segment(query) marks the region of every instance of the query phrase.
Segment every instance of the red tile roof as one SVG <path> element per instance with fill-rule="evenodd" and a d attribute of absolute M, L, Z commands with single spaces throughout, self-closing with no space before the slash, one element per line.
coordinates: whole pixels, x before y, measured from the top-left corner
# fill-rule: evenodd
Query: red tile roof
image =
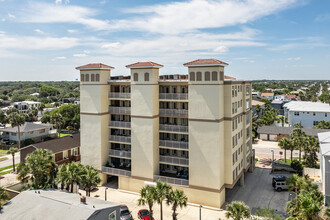
<path fill-rule="evenodd" d="M 219 65 L 223 66 L 224 65 L 228 65 L 227 63 L 220 61 L 216 59 L 199 59 L 197 60 L 196 60 L 183 64 L 185 66 L 195 66 L 202 65 L 200 66 L 207 65 Z"/>
<path fill-rule="evenodd" d="M 231 80 L 236 80 L 236 78 L 234 77 L 229 76 L 225 75 L 224 74 L 224 79 Z"/>
<path fill-rule="evenodd" d="M 77 70 L 84 69 L 113 69 L 115 68 L 101 63 L 91 63 L 86 65 L 76 67 Z"/>
<path fill-rule="evenodd" d="M 157 68 L 163 67 L 163 65 L 152 62 L 148 61 L 150 62 L 139 62 L 128 65 L 125 66 L 128 68 L 133 68 L 135 67 L 137 68 L 150 67 L 148 68 L 153 67 L 157 67 L 155 68 L 159 67 Z"/>

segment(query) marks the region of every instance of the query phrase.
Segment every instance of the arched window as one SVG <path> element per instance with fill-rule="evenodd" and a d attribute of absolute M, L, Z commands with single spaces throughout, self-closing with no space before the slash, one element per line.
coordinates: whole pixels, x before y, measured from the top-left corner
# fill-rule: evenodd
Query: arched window
<path fill-rule="evenodd" d="M 84 74 L 81 74 L 81 81 L 84 82 Z"/>
<path fill-rule="evenodd" d="M 201 72 L 197 72 L 197 78 L 196 76 L 197 80 L 198 81 L 202 81 L 202 73 Z"/>
<path fill-rule="evenodd" d="M 195 72 L 190 72 L 190 81 L 195 81 Z"/>
<path fill-rule="evenodd" d="M 144 81 L 149 81 L 149 73 L 147 71 L 144 75 Z"/>
<path fill-rule="evenodd" d="M 220 71 L 220 80 L 224 80 L 224 72 L 222 71 Z"/>
<path fill-rule="evenodd" d="M 91 81 L 94 82 L 95 80 L 95 74 L 91 74 Z"/>
<path fill-rule="evenodd" d="M 210 72 L 206 71 L 208 72 L 205 72 L 205 81 L 210 81 Z"/>
<path fill-rule="evenodd" d="M 86 74 L 85 77 L 85 81 L 88 82 L 89 82 L 89 74 Z"/>
<path fill-rule="evenodd" d="M 218 79 L 218 73 L 215 71 L 213 71 L 212 74 L 212 81 L 217 81 Z"/>
<path fill-rule="evenodd" d="M 95 81 L 99 82 L 100 80 L 100 75 L 98 74 L 96 74 L 96 80 Z"/>
<path fill-rule="evenodd" d="M 138 73 L 134 73 L 133 76 L 134 81 L 138 81 Z"/>

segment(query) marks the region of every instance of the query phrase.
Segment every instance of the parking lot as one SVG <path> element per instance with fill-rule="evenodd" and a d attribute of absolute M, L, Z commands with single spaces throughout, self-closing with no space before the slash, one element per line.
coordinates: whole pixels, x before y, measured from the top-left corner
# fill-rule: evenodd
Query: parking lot
<path fill-rule="evenodd" d="M 273 189 L 272 184 L 272 179 L 274 175 L 270 174 L 271 169 L 261 168 L 257 167 L 253 173 L 247 173 L 245 176 L 245 185 L 240 187 L 238 183 L 233 189 L 231 189 L 226 191 L 226 204 L 236 200 L 245 202 L 252 210 L 252 213 L 256 207 L 261 207 L 259 208 L 269 207 L 273 209 L 278 214 L 285 215 L 285 208 L 289 198 L 289 192 L 287 191 L 278 192 Z M 283 175 L 288 176 L 288 174 L 280 174 Z"/>

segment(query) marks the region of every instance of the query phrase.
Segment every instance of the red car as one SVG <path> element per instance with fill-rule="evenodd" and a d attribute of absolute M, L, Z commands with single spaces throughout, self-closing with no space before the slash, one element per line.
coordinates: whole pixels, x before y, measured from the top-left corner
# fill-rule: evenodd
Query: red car
<path fill-rule="evenodd" d="M 138 218 L 142 220 L 150 220 L 150 216 L 148 215 L 150 215 L 149 211 L 145 209 L 142 209 L 138 211 Z M 153 220 L 154 220 L 153 216 L 152 219 Z"/>

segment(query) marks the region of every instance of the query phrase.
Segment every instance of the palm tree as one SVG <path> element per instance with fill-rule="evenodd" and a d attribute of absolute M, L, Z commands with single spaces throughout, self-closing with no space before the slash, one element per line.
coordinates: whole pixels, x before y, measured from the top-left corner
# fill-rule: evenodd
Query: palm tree
<path fill-rule="evenodd" d="M 277 115 L 279 116 L 276 116 L 276 122 L 281 123 L 282 127 L 284 127 L 285 123 L 288 123 L 288 121 L 286 117 L 281 115 Z"/>
<path fill-rule="evenodd" d="M 306 137 L 306 140 L 304 148 L 304 153 L 305 151 L 304 158 L 304 162 L 307 166 L 312 168 L 317 166 L 318 156 L 319 148 L 319 144 L 318 140 L 314 137 Z"/>
<path fill-rule="evenodd" d="M 279 147 L 280 145 L 281 149 L 285 149 L 284 150 L 285 164 L 286 162 L 286 150 L 290 149 L 290 148 L 292 144 L 290 140 L 288 138 L 285 137 L 281 138 L 278 144 Z M 291 152 L 291 162 L 292 160 L 292 150 Z"/>
<path fill-rule="evenodd" d="M 150 219 L 152 219 L 153 211 L 153 207 L 154 203 L 157 199 L 156 194 L 156 189 L 154 186 L 148 185 L 144 187 L 140 190 L 140 197 L 138 200 L 138 205 L 148 205 L 150 214 Z"/>
<path fill-rule="evenodd" d="M 7 121 L 7 117 L 4 111 L 0 109 L 0 123 L 5 125 L 4 126 L 5 128 Z"/>
<path fill-rule="evenodd" d="M 176 211 L 179 206 L 182 210 L 182 208 L 187 206 L 187 197 L 182 190 L 174 189 L 176 190 L 170 190 L 169 194 L 167 196 L 167 204 L 170 205 L 172 204 L 172 212 L 173 210 L 172 216 L 173 220 L 177 220 L 177 215 Z"/>
<path fill-rule="evenodd" d="M 301 126 L 300 124 L 296 124 L 294 125 L 295 129 L 294 128 L 291 134 L 291 137 L 293 141 L 294 145 L 296 145 L 299 151 L 299 161 L 301 161 L 301 154 L 302 148 L 306 143 L 306 134 L 301 130 Z"/>
<path fill-rule="evenodd" d="M 69 185 L 70 183 L 70 192 L 72 193 L 73 191 L 74 183 L 79 184 L 80 180 L 80 176 L 81 172 L 80 166 L 73 162 L 67 164 L 66 168 L 67 175 L 66 173 L 68 180 Z"/>
<path fill-rule="evenodd" d="M 161 220 L 163 220 L 163 201 L 169 193 L 169 192 L 172 188 L 171 186 L 166 183 L 165 183 L 158 181 L 157 180 L 156 187 L 156 201 L 159 205 L 160 203 L 160 212 Z"/>
<path fill-rule="evenodd" d="M 51 114 L 50 121 L 51 123 L 55 125 L 56 128 L 58 133 L 58 138 L 59 136 L 61 127 L 63 123 L 62 115 L 60 113 L 56 113 L 52 115 Z"/>
<path fill-rule="evenodd" d="M 20 149 L 21 144 L 20 137 L 21 139 L 20 126 L 23 125 L 25 122 L 25 116 L 16 112 L 14 112 L 8 115 L 9 122 L 13 128 L 16 127 L 17 127 L 18 135 L 18 148 Z"/>
<path fill-rule="evenodd" d="M 7 154 L 11 154 L 12 155 L 13 163 L 13 172 L 15 172 L 15 153 L 19 152 L 19 150 L 18 149 L 14 147 L 10 147 L 10 148 L 7 152 Z"/>
<path fill-rule="evenodd" d="M 255 107 L 255 111 L 259 117 L 260 114 L 261 108 L 261 107 L 258 103 Z"/>
<path fill-rule="evenodd" d="M 0 209 L 2 206 L 2 201 L 4 201 L 8 199 L 8 196 L 6 192 L 3 187 L 0 187 Z"/>
<path fill-rule="evenodd" d="M 228 218 L 232 218 L 235 220 L 240 220 L 245 218 L 249 218 L 250 216 L 250 214 L 249 207 L 244 204 L 246 203 L 239 201 L 234 201 L 230 203 L 232 204 L 227 205 L 226 208 L 227 211 L 225 215 L 228 220 Z"/>
<path fill-rule="evenodd" d="M 82 172 L 81 183 L 86 189 L 86 196 L 90 196 L 90 194 L 92 187 L 97 186 L 101 181 L 98 171 L 93 167 L 88 165 L 84 166 L 86 167 L 81 166 Z"/>
<path fill-rule="evenodd" d="M 65 186 L 68 190 L 68 187 L 70 183 L 69 176 L 67 171 L 68 169 L 66 164 L 61 164 L 63 165 L 59 166 L 57 175 L 55 181 L 56 184 L 61 184 L 61 189 L 63 190 Z"/>
<path fill-rule="evenodd" d="M 45 105 L 46 104 L 42 103 L 38 105 L 38 109 L 40 112 L 42 117 L 43 114 L 43 111 L 45 107 Z"/>
<path fill-rule="evenodd" d="M 326 217 L 330 218 L 330 208 L 328 206 L 325 211 L 325 215 Z"/>

